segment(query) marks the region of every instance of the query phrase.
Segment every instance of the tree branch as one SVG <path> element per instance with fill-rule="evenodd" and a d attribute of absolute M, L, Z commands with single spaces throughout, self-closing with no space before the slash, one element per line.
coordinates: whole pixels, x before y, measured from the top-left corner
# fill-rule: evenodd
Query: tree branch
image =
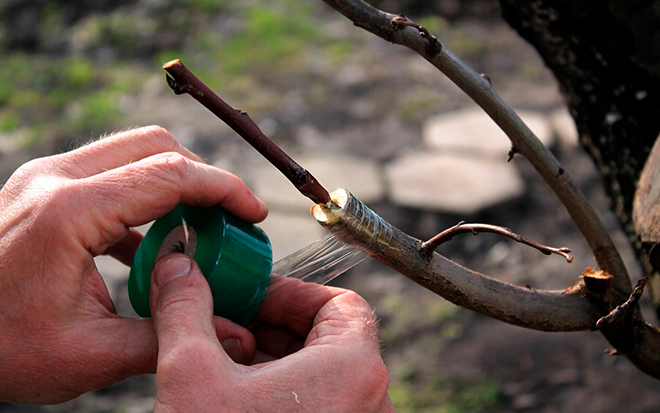
<path fill-rule="evenodd" d="M 333 207 L 316 204 L 311 210 L 319 223 L 344 242 L 358 248 L 419 284 L 457 305 L 510 324 L 537 330 L 557 332 L 566 331 L 593 330 L 597 322 L 602 316 L 607 297 L 613 291 L 607 285 L 614 280 L 611 276 L 601 271 L 586 271 L 579 283 L 563 291 L 546 291 L 515 286 L 467 269 L 435 253 L 427 255 L 421 253 L 421 241 L 409 236 L 385 221 L 345 190 L 340 189 L 332 193 Z M 620 354 L 624 355 L 643 371 L 660 379 L 660 331 L 639 318 L 636 322 L 624 329 L 606 325 L 600 330 L 614 346 Z"/>
<path fill-rule="evenodd" d="M 593 329 L 601 313 L 597 300 L 593 300 L 586 294 L 582 281 L 576 287 L 563 291 L 534 290 L 509 284 L 486 276 L 463 267 L 435 253 L 425 254 L 421 251 L 421 241 L 409 236 L 382 219 L 348 192 L 341 189 L 330 194 L 336 207 L 330 208 L 320 205 L 312 206 L 312 212 L 319 223 L 344 242 L 358 248 L 419 284 L 457 305 L 514 325 L 544 331 L 573 331 Z"/>
<path fill-rule="evenodd" d="M 465 233 L 470 233 L 477 235 L 481 232 L 486 232 L 498 234 L 512 239 L 518 242 L 534 248 L 546 255 L 555 254 L 562 256 L 570 263 L 573 261 L 573 257 L 570 255 L 571 249 L 566 247 L 556 248 L 543 245 L 512 232 L 509 228 L 488 224 L 477 224 L 479 223 L 469 224 L 462 221 L 455 225 L 441 232 L 429 240 L 422 243 L 420 250 L 421 254 L 428 254 L 443 243 L 451 240 L 454 236 Z"/>
<path fill-rule="evenodd" d="M 599 319 L 596 324 L 595 329 L 601 329 L 606 326 L 615 325 L 625 328 L 631 325 L 635 314 L 635 310 L 644 290 L 645 286 L 650 278 L 646 276 L 639 280 L 628 300 L 622 304 L 618 306 L 607 315 Z"/>
<path fill-rule="evenodd" d="M 177 59 L 167 63 L 162 67 L 168 72 L 167 80 L 168 84 L 176 94 L 189 94 L 232 128 L 279 170 L 284 174 L 299 191 L 314 202 L 324 204 L 330 201 L 329 193 L 316 179 L 313 175 L 299 165 L 265 135 L 245 111 L 236 110 L 225 102 L 184 66 L 181 60 Z"/>
<path fill-rule="evenodd" d="M 626 268 L 617 249 L 599 217 L 565 170 L 551 153 L 494 90 L 488 77 L 478 74 L 442 45 L 435 46 L 430 49 L 430 37 L 414 24 L 401 24 L 401 17 L 377 9 L 360 0 L 322 0 L 327 4 L 345 16 L 357 26 L 369 31 L 390 42 L 405 46 L 415 51 L 441 71 L 480 106 L 508 136 L 512 143 L 512 154 L 519 153 L 526 157 L 555 193 L 569 213 L 589 245 L 600 269 L 613 276 L 606 296 L 611 295 L 603 304 L 610 312 L 616 305 L 626 301 L 632 290 L 632 285 Z M 553 317 L 552 326 L 562 325 L 561 321 L 554 319 L 554 310 L 550 307 L 540 306 L 543 313 L 530 323 L 519 321 L 519 316 L 525 317 L 526 307 L 539 309 L 536 302 L 526 302 L 522 309 L 509 300 L 525 294 L 512 294 L 509 288 L 496 283 L 495 289 L 503 288 L 496 295 L 509 291 L 505 302 L 500 301 L 494 302 L 491 296 L 475 289 L 468 290 L 456 288 L 465 280 L 454 278 L 449 268 L 435 252 L 427 265 L 416 268 L 426 268 L 425 274 L 415 275 L 415 265 L 424 265 L 416 254 L 418 250 L 410 247 L 414 240 L 405 241 L 405 237 L 397 237 L 406 251 L 395 253 L 390 249 L 380 250 L 373 245 L 377 258 L 435 292 L 444 296 L 443 287 L 458 294 L 449 299 L 457 304 L 508 322 L 533 328 L 536 323 L 542 324 L 544 316 Z M 642 320 L 638 321 L 632 328 L 603 327 L 601 331 L 620 353 L 625 355 L 641 370 L 660 379 L 660 331 Z M 562 314 L 566 317 L 583 319 L 590 314 L 590 308 L 577 308 Z M 484 277 L 474 281 L 474 285 L 484 287 Z M 502 305 L 503 313 L 489 306 Z M 546 304 L 551 298 L 544 296 L 540 299 Z M 560 300 L 559 305 L 567 305 L 568 301 Z M 516 315 L 508 314 L 505 309 L 511 309 Z M 485 308 L 480 308 L 479 300 L 483 300 Z M 581 290 L 578 286 L 565 291 Z"/>
<path fill-rule="evenodd" d="M 513 151 L 526 157 L 556 194 L 564 205 L 588 243 L 599 267 L 613 276 L 614 299 L 618 303 L 625 301 L 631 292 L 632 286 L 625 266 L 609 235 L 597 214 L 558 161 L 510 107 L 504 102 L 491 85 L 489 80 L 474 71 L 443 45 L 429 47 L 433 41 L 434 36 L 430 36 L 417 25 L 413 23 L 402 23 L 402 16 L 384 12 L 360 0 L 322 0 L 327 4 L 349 19 L 356 25 L 390 42 L 405 46 L 415 51 L 441 71 L 480 106 L 500 127 L 512 141 Z"/>

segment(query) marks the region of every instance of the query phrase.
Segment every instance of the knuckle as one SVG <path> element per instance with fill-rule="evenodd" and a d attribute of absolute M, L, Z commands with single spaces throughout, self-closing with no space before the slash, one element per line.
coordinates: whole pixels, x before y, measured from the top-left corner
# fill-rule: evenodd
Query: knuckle
<path fill-rule="evenodd" d="M 43 228 L 45 233 L 55 234 L 61 232 L 63 227 L 75 217 L 74 209 L 79 211 L 85 199 L 80 199 L 79 192 L 71 182 L 60 182 L 63 180 L 52 177 L 39 177 L 34 180 L 28 196 L 31 207 L 30 214 L 34 226 Z"/>
<path fill-rule="evenodd" d="M 11 176 L 7 184 L 27 186 L 31 180 L 38 176 L 46 174 L 52 167 L 52 161 L 47 158 L 38 158 L 29 161 L 20 166 Z"/>
<path fill-rule="evenodd" d="M 350 307 L 359 308 L 368 307 L 368 304 L 365 299 L 355 292 L 351 290 L 346 290 L 343 294 L 343 298 Z"/>
<path fill-rule="evenodd" d="M 22 176 L 31 176 L 38 173 L 42 172 L 45 168 L 45 158 L 38 158 L 29 161 L 24 164 L 16 170 L 15 175 Z"/>
<path fill-rule="evenodd" d="M 349 315 L 357 322 L 363 324 L 363 331 L 368 334 L 369 338 L 373 338 L 377 342 L 377 321 L 373 310 L 365 299 L 353 291 L 348 290 L 342 294 L 343 303 L 349 310 Z"/>
<path fill-rule="evenodd" d="M 139 129 L 143 133 L 139 136 L 139 140 L 152 146 L 161 152 L 169 152 L 177 151 L 179 148 L 179 143 L 169 131 L 162 127 L 157 125 L 152 125 Z"/>
<path fill-rule="evenodd" d="M 153 172 L 157 178 L 176 186 L 182 185 L 192 161 L 179 153 L 173 152 L 165 152 L 152 156 L 150 165 Z"/>
<path fill-rule="evenodd" d="M 57 185 L 43 192 L 45 195 L 41 206 L 42 206 L 41 210 L 48 213 L 49 216 L 52 220 L 56 217 L 65 216 L 70 212 L 72 205 L 79 205 L 78 196 L 79 191 L 72 184 L 62 183 L 64 184 Z"/>

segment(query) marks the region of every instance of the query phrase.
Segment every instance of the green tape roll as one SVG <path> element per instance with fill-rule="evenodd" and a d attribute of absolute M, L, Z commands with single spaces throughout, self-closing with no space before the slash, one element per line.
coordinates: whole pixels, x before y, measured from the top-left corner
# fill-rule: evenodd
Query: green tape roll
<path fill-rule="evenodd" d="M 129 277 L 128 288 L 130 302 L 136 313 L 142 317 L 150 317 L 149 298 L 151 273 L 155 262 L 160 256 L 173 252 L 181 252 L 193 257 L 210 285 L 214 301 L 214 314 L 227 318 L 238 324 L 245 325 L 249 322 L 266 294 L 272 266 L 272 250 L 267 236 L 261 229 L 238 218 L 218 207 L 195 207 L 179 205 L 160 219 L 156 220 L 141 243 L 134 258 Z"/>

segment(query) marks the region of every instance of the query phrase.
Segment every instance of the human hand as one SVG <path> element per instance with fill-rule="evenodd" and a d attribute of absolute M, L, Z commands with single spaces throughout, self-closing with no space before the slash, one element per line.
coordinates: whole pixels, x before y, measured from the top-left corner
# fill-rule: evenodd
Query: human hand
<path fill-rule="evenodd" d="M 126 263 L 130 263 L 142 236 L 132 228 L 162 216 L 179 203 L 206 206 L 219 204 L 239 217 L 252 222 L 262 220 L 266 215 L 267 209 L 236 176 L 207 165 L 177 142 L 167 131 L 155 126 L 123 132 L 67 153 L 31 161 L 18 169 L 0 191 L 0 374 L 0 401 L 24 403 L 55 403 L 71 399 L 86 391 L 103 387 L 130 376 L 155 371 L 157 347 L 151 319 L 125 319 L 118 316 L 102 279 L 94 264 L 93 257 L 100 254 L 110 254 Z M 226 340 L 228 352 L 240 361 L 249 361 L 255 350 L 254 338 L 247 330 L 217 316 L 209 326 L 216 327 L 220 340 Z"/>
<path fill-rule="evenodd" d="M 269 360 L 250 366 L 236 364 L 229 358 L 216 337 L 212 320 L 213 304 L 209 286 L 195 263 L 183 254 L 171 254 L 160 259 L 153 268 L 150 304 L 159 346 L 157 374 L 158 395 L 154 410 L 158 412 L 203 411 L 269 412 L 289 411 L 375 412 L 394 411 L 387 393 L 388 373 L 380 355 L 375 318 L 368 304 L 354 292 L 288 279 L 279 279 L 277 287 L 270 290 L 254 318 L 262 321 L 253 328 L 261 360 Z"/>

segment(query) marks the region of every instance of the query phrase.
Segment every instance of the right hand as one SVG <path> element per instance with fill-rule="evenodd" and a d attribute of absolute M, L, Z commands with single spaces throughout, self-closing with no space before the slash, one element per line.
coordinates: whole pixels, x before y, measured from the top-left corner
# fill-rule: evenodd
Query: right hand
<path fill-rule="evenodd" d="M 218 342 L 213 322 L 213 304 L 209 287 L 195 262 L 182 254 L 171 254 L 160 259 L 154 267 L 150 297 L 151 310 L 158 342 L 157 379 L 158 393 L 155 412 L 202 411 L 270 412 L 285 411 L 379 412 L 394 411 L 387 393 L 388 373 L 380 354 L 376 323 L 372 310 L 362 298 L 350 291 L 307 283 L 292 279 L 281 279 L 277 288 L 268 293 L 255 318 L 262 320 L 253 330 L 260 353 L 256 358 L 264 362 L 250 366 L 235 364 Z"/>

